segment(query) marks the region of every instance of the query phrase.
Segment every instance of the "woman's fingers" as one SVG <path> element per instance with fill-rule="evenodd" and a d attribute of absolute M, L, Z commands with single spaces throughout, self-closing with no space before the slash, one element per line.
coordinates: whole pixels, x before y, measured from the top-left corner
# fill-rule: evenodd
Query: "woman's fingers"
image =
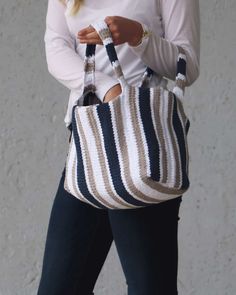
<path fill-rule="evenodd" d="M 94 29 L 88 28 L 86 28 L 82 30 L 83 32 L 79 34 L 78 32 L 78 36 L 80 43 L 95 44 L 102 44 L 102 39 L 101 41 L 100 37 Z"/>
<path fill-rule="evenodd" d="M 80 39 L 80 43 L 84 44 L 82 43 L 89 44 L 98 44 L 102 45 L 103 44 L 100 40 L 96 39 Z"/>
<path fill-rule="evenodd" d="M 84 36 L 90 33 L 95 31 L 95 29 L 91 26 L 89 26 L 79 31 L 77 34 L 78 38 L 80 36 Z"/>

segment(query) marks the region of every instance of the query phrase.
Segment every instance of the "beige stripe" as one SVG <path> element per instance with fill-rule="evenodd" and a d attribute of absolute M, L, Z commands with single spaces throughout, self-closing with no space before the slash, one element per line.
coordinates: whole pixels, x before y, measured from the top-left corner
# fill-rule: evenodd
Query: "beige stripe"
<path fill-rule="evenodd" d="M 184 90 L 186 83 L 186 81 L 178 78 L 177 80 L 176 78 L 176 83 L 174 84 L 180 88 L 180 89 Z"/>
<path fill-rule="evenodd" d="M 174 154 L 174 158 L 176 165 L 175 178 L 175 182 L 174 187 L 178 188 L 180 184 L 180 174 L 178 173 L 182 173 L 180 171 L 181 168 L 180 165 L 179 152 L 178 147 L 176 141 L 177 140 L 174 135 L 173 125 L 172 120 L 174 104 L 173 94 L 170 91 L 168 94 L 168 128 L 170 134 L 171 140 L 173 146 Z"/>
<path fill-rule="evenodd" d="M 156 121 L 154 122 L 156 126 L 158 134 L 159 142 L 159 146 L 162 152 L 162 159 L 160 159 L 162 162 L 162 168 L 163 166 L 162 173 L 162 177 L 161 182 L 166 183 L 167 181 L 167 172 L 168 168 L 167 163 L 167 153 L 165 143 L 162 126 L 160 118 L 161 114 L 160 106 L 160 88 L 154 88 L 154 93 L 153 106 L 154 116 Z"/>
<path fill-rule="evenodd" d="M 88 84 L 88 85 L 84 87 L 84 93 L 89 92 L 87 91 L 91 91 L 95 92 L 96 90 L 96 88 L 94 84 Z"/>
<path fill-rule="evenodd" d="M 99 32 L 99 34 L 102 40 L 104 40 L 111 37 L 111 33 L 110 33 L 109 29 L 105 28 L 103 30 L 102 28 Z"/>
<path fill-rule="evenodd" d="M 139 128 L 139 124 L 137 116 L 137 112 L 136 108 L 131 108 L 132 115 L 131 115 L 134 131 L 136 138 L 138 151 L 139 157 L 139 161 L 140 165 L 139 166 L 141 170 L 141 174 L 145 176 L 147 164 L 145 160 L 145 158 L 143 154 L 143 144 L 141 138 L 141 133 Z M 147 178 L 143 178 L 143 182 L 148 186 L 155 190 L 157 190 L 161 192 L 162 193 L 171 194 L 175 195 L 180 193 L 183 191 L 161 186 L 159 182 L 154 181 Z M 131 95 L 129 96 L 134 97 L 135 97 L 134 88 L 131 89 L 133 89 Z M 183 192 L 185 191 L 184 189 Z"/>
<path fill-rule="evenodd" d="M 95 177 L 93 172 L 92 165 L 88 150 L 88 144 L 86 140 L 84 132 L 81 121 L 79 116 L 80 115 L 76 116 L 77 120 L 77 125 L 79 129 L 81 136 L 81 144 L 83 144 L 84 150 L 84 154 L 87 167 L 89 182 L 90 180 L 90 185 L 92 192 L 93 196 L 97 196 L 95 197 L 103 204 L 107 207 L 112 208 L 110 209 L 115 209 L 116 207 L 112 205 L 102 198 L 102 197 L 99 193 L 96 188 L 96 184 Z"/>
<path fill-rule="evenodd" d="M 123 73 L 120 65 L 116 66 L 113 65 L 113 68 L 115 72 L 117 78 L 123 77 Z"/>
<path fill-rule="evenodd" d="M 102 137 L 101 140 L 99 134 L 100 134 L 99 130 L 97 126 L 97 123 L 94 117 L 93 111 L 92 110 L 88 110 L 90 111 L 87 111 L 89 124 L 94 136 L 96 144 L 96 147 L 98 151 L 98 156 L 101 167 L 102 174 L 105 186 L 105 188 L 113 200 L 120 204 L 120 205 L 125 206 L 129 208 L 133 208 L 133 206 L 124 201 L 121 200 L 123 199 L 119 199 L 114 193 L 111 187 L 107 171 L 105 160 L 105 156 L 103 148 L 101 143 Z"/>
<path fill-rule="evenodd" d="M 95 71 L 95 63 L 93 62 L 86 61 L 84 65 L 84 70 L 86 73 L 90 73 Z"/>

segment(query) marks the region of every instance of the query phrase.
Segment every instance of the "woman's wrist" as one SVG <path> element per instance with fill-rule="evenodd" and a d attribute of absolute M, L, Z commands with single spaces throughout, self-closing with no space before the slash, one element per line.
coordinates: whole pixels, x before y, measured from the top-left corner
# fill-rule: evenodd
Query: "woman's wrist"
<path fill-rule="evenodd" d="M 134 36 L 128 43 L 128 45 L 133 47 L 137 46 L 142 42 L 143 34 L 143 27 L 141 23 L 135 21 L 134 24 L 135 24 L 134 29 L 135 27 L 135 34 L 132 36 Z"/>
<path fill-rule="evenodd" d="M 141 23 L 137 23 L 140 25 L 139 28 L 140 28 L 141 25 L 141 37 L 140 36 L 140 31 L 137 31 L 138 34 L 135 37 L 131 42 L 128 42 L 129 46 L 134 47 L 136 47 L 140 45 L 141 43 L 142 45 L 143 40 L 147 38 L 151 35 L 151 32 L 147 26 Z"/>

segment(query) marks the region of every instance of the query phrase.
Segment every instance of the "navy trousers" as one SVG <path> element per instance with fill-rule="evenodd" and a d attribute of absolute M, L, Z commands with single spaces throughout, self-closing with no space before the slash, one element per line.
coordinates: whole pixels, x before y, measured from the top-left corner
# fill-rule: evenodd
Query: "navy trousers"
<path fill-rule="evenodd" d="M 104 263 L 112 243 L 114 241 L 126 280 L 128 295 L 177 295 L 178 241 L 178 233 L 179 207 L 183 196 L 157 204 L 142 208 L 130 209 L 98 209 L 77 199 L 66 191 L 63 186 L 65 172 L 65 168 L 62 173 L 60 181 L 52 207 L 47 234 L 44 254 L 42 272 L 37 295 L 92 295 L 96 281 Z"/>

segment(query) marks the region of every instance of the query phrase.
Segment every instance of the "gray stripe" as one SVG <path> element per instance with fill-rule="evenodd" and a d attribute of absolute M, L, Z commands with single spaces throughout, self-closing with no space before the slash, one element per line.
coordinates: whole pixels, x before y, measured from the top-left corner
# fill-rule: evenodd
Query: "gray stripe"
<path fill-rule="evenodd" d="M 86 74 L 91 73 L 95 71 L 95 65 L 94 60 L 90 61 L 92 60 L 87 60 L 86 62 L 85 60 L 84 69 L 84 70 Z"/>
<path fill-rule="evenodd" d="M 104 40 L 111 37 L 111 34 L 108 28 L 104 28 L 100 30 L 99 29 L 98 33 L 102 40 Z"/>
<path fill-rule="evenodd" d="M 175 179 L 174 187 L 178 189 L 178 188 L 180 184 L 180 175 L 181 171 L 180 158 L 178 147 L 178 145 L 176 142 L 176 140 L 174 134 L 173 126 L 172 122 L 173 114 L 174 101 L 173 96 L 171 92 L 169 92 L 168 95 L 168 124 L 169 128 L 168 129 L 170 133 L 171 140 L 174 152 L 174 159 L 176 164 Z"/>
<path fill-rule="evenodd" d="M 185 89 L 186 81 L 179 78 L 176 78 L 176 86 L 183 90 Z"/>
<path fill-rule="evenodd" d="M 160 159 L 162 162 L 162 168 L 163 166 L 162 173 L 162 178 L 160 182 L 166 183 L 167 179 L 167 154 L 163 132 L 162 126 L 160 118 L 161 114 L 160 105 L 160 88 L 154 88 L 153 110 L 154 112 L 155 122 L 154 122 L 157 129 L 160 147 L 160 148 L 162 152 L 162 159 Z"/>

